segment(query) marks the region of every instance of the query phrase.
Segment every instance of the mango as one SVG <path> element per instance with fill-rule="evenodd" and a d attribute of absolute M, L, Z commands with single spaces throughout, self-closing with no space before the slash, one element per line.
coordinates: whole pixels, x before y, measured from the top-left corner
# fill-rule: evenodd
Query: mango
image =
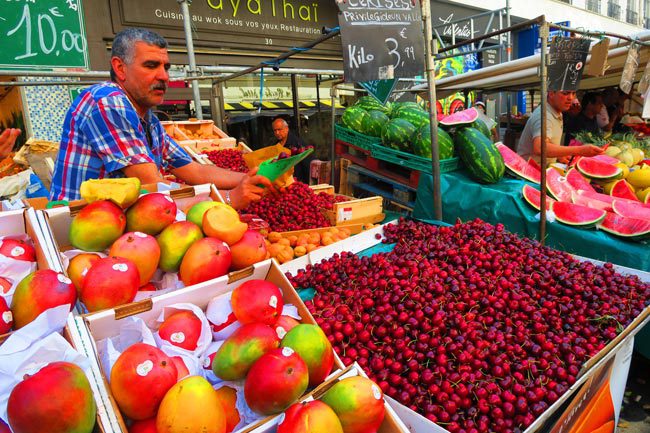
<path fill-rule="evenodd" d="M 27 377 L 14 388 L 9 396 L 7 407 L 7 412 L 9 424 L 14 433 L 40 433 L 44 431 L 53 432 L 86 433 L 92 432 L 95 424 L 96 406 L 88 379 L 82 369 L 74 364 L 67 362 L 55 362 L 47 365 L 35 374 Z"/>
<path fill-rule="evenodd" d="M 0 335 L 4 334 L 8 332 L 12 329 L 13 325 L 13 315 L 6 302 L 5 298 L 0 296 Z"/>
<path fill-rule="evenodd" d="M 309 371 L 309 386 L 313 387 L 322 383 L 331 372 L 334 362 L 334 353 L 331 345 L 325 334 L 320 327 L 310 324 L 299 324 L 290 330 L 283 339 L 281 343 L 281 347 L 289 347 L 296 351 L 305 362 Z"/>
<path fill-rule="evenodd" d="M 158 193 L 151 193 L 142 196 L 137 200 L 135 204 L 128 209 L 126 213 L 126 229 L 130 232 L 142 232 L 154 236 L 158 235 L 161 231 L 174 222 L 176 218 L 177 209 L 177 205 L 169 195 Z"/>
<path fill-rule="evenodd" d="M 232 306 L 235 316 L 240 323 L 244 324 L 257 322 L 269 325 L 274 325 L 282 312 L 284 304 L 282 294 L 278 286 L 271 282 L 259 279 L 254 279 L 245 282 L 234 289 L 232 294 L 231 301 Z"/>
<path fill-rule="evenodd" d="M 191 222 L 195 224 L 199 227 L 202 227 L 204 215 L 207 211 L 209 209 L 216 206 L 222 205 L 224 204 L 219 202 L 213 201 L 203 201 L 193 205 L 186 213 L 186 220 Z"/>
<path fill-rule="evenodd" d="M 343 433 L 343 429 L 339 420 L 336 414 L 331 408 L 321 401 L 317 400 L 307 402 L 295 403 L 286 410 L 284 417 L 278 426 L 277 433 Z"/>
<path fill-rule="evenodd" d="M 130 425 L 128 429 L 128 433 L 157 433 L 156 424 L 156 418 L 154 417 L 148 419 L 134 422 Z"/>
<path fill-rule="evenodd" d="M 197 241 L 190 246 L 182 260 L 179 271 L 179 276 L 185 286 L 189 286 L 220 277 L 228 273 L 232 260 L 230 250 L 227 244 L 217 238 L 207 237 Z"/>
<path fill-rule="evenodd" d="M 116 257 L 107 257 L 95 261 L 87 273 L 84 279 L 80 295 L 80 299 L 90 312 L 111 308 L 133 301 L 138 290 L 140 279 L 139 273 L 135 264 L 128 259 Z"/>
<path fill-rule="evenodd" d="M 79 295 L 85 276 L 92 265 L 95 261 L 101 258 L 98 254 L 92 253 L 83 253 L 77 255 L 70 260 L 67 270 L 67 273 L 73 284 L 77 290 L 77 295 Z"/>
<path fill-rule="evenodd" d="M 226 417 L 226 433 L 231 433 L 241 420 L 239 412 L 236 407 L 237 397 L 237 393 L 235 389 L 227 386 L 223 386 L 216 390 L 217 395 L 222 408 Z"/>
<path fill-rule="evenodd" d="M 12 287 L 12 283 L 9 279 L 2 277 L 0 277 L 0 295 L 6 294 L 10 291 Z"/>
<path fill-rule="evenodd" d="M 68 305 L 70 311 L 77 299 L 76 290 L 70 279 L 52 270 L 37 270 L 26 277 L 19 283 L 15 290 L 11 305 L 11 309 L 13 313 L 14 325 L 16 329 L 23 327 L 34 320 L 43 312 L 50 308 L 62 305 Z"/>
<path fill-rule="evenodd" d="M 202 238 L 203 234 L 201 230 L 196 224 L 186 221 L 173 222 L 160 233 L 157 239 L 161 252 L 159 264 L 160 269 L 166 272 L 178 272 L 183 258 L 185 254 L 192 244 Z"/>
<path fill-rule="evenodd" d="M 74 218 L 70 226 L 69 233 L 69 239 L 71 244 L 76 248 L 86 251 L 96 252 L 105 250 L 118 238 L 123 234 L 126 226 L 126 219 L 121 209 L 111 201 L 101 200 L 89 204 L 82 209 Z"/>
<path fill-rule="evenodd" d="M 132 261 L 136 266 L 139 272 L 140 281 L 139 286 L 143 286 L 149 282 L 157 269 L 161 253 L 160 248 L 156 240 L 153 236 L 140 232 L 128 232 L 116 240 L 111 247 L 109 251 L 109 256 L 126 258 Z"/>
<path fill-rule="evenodd" d="M 383 394 L 379 386 L 369 379 L 361 376 L 353 376 L 341 380 L 335 384 L 322 396 L 321 400 L 335 411 L 340 420 L 345 433 L 357 433 L 376 432 L 383 421 L 385 413 Z"/>
<path fill-rule="evenodd" d="M 103 179 L 93 179 L 82 182 L 80 189 L 80 194 L 83 199 L 89 203 L 101 200 L 108 200 L 119 206 L 124 210 L 136 202 L 140 193 L 141 183 L 138 178 L 105 178 Z"/>
<path fill-rule="evenodd" d="M 177 369 L 169 356 L 156 347 L 145 343 L 136 343 L 127 348 L 118 358 L 112 368 L 110 376 L 110 387 L 114 398 L 123 414 L 134 420 L 144 420 L 155 416 L 159 406 L 167 392 L 177 382 Z"/>
<path fill-rule="evenodd" d="M 202 221 L 202 227 L 206 236 L 214 237 L 223 241 L 228 245 L 232 245 L 238 242 L 244 235 L 248 228 L 248 224 L 241 222 L 239 218 L 239 214 L 231 207 L 222 203 L 216 203 L 216 205 L 210 208 L 204 213 Z"/>
<path fill-rule="evenodd" d="M 259 232 L 251 230 L 247 230 L 238 242 L 230 246 L 232 257 L 232 261 L 231 270 L 239 270 L 245 268 L 261 261 L 265 260 L 267 253 L 265 239 Z"/>
<path fill-rule="evenodd" d="M 36 253 L 34 247 L 29 243 L 22 240 L 8 238 L 0 240 L 0 255 L 16 260 L 35 262 L 36 260 Z"/>
<path fill-rule="evenodd" d="M 271 350 L 279 347 L 280 341 L 276 333 L 270 326 L 259 323 L 251 323 L 242 326 L 235 331 L 222 345 L 215 354 L 212 365 L 212 369 L 215 375 L 221 379 L 230 381 L 243 379 L 251 367 L 262 355 Z"/>
<path fill-rule="evenodd" d="M 166 341 L 175 346 L 191 351 L 196 350 L 199 338 L 201 333 L 202 321 L 194 312 L 188 310 L 185 310 L 174 313 L 165 319 L 159 328 L 158 333 L 161 339 Z"/>
<path fill-rule="evenodd" d="M 185 433 L 190 432 L 213 433 L 226 433 L 226 418 L 216 393 L 208 381 L 200 376 L 189 376 L 176 384 L 167 392 L 160 405 L 156 420 L 157 433 Z"/>

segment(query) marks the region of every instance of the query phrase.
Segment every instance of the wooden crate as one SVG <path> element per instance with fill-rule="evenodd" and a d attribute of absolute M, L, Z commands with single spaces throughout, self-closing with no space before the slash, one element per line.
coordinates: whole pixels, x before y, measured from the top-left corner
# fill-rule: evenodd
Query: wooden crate
<path fill-rule="evenodd" d="M 361 199 L 357 199 L 353 197 L 344 196 L 348 201 L 334 204 L 333 210 L 324 212 L 328 217 L 332 225 L 337 226 L 353 224 L 374 224 L 382 221 L 385 217 L 383 210 L 383 198 L 378 196 Z M 309 187 L 316 193 L 325 192 L 329 194 L 335 194 L 334 186 L 325 184 L 315 185 Z"/>

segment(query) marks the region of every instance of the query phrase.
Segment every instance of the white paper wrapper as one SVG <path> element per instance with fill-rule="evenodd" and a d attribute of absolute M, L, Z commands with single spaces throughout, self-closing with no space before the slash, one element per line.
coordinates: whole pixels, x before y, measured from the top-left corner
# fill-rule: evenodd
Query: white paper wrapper
<path fill-rule="evenodd" d="M 223 381 L 215 375 L 212 369 L 212 362 L 214 355 L 222 345 L 224 341 L 214 341 L 209 345 L 207 349 L 199 359 L 200 363 L 202 367 L 202 376 L 206 378 L 213 385 Z"/>
<path fill-rule="evenodd" d="M 37 263 L 14 259 L 0 254 L 0 275 L 11 282 L 11 288 L 7 293 L 3 293 L 1 288 L 0 291 L 0 295 L 4 298 L 8 305 L 11 305 L 11 303 L 16 286 L 26 277 L 37 269 Z M 13 239 L 31 242 L 29 238 L 25 233 L 21 235 L 9 236 L 0 238 L 0 244 L 3 239 Z"/>
<path fill-rule="evenodd" d="M 244 392 L 244 381 L 239 381 L 233 382 L 227 381 L 218 383 L 213 386 L 215 390 L 217 390 L 225 386 L 235 389 L 237 393 L 236 398 L 236 407 L 240 417 L 240 421 L 233 431 L 235 431 L 248 425 L 264 418 L 264 416 L 256 413 L 251 410 L 246 403 Z"/>
<path fill-rule="evenodd" d="M 228 292 L 213 298 L 208 304 L 206 311 L 206 316 L 210 324 L 213 337 L 215 341 L 225 340 L 237 329 L 242 325 L 236 320 L 236 319 L 231 306 L 231 300 L 232 292 Z"/>
<path fill-rule="evenodd" d="M 301 320 L 297 307 L 292 304 L 286 304 L 283 306 L 282 315 L 283 315 L 291 317 L 299 321 Z"/>
<path fill-rule="evenodd" d="M 73 363 L 79 366 L 90 376 L 90 363 L 85 357 L 77 352 L 59 333 L 65 324 L 69 313 L 67 306 L 60 306 L 48 310 L 37 317 L 35 321 L 16 331 L 0 346 L 0 418 L 7 420 L 6 408 L 8 399 L 11 391 L 27 374 L 32 375 L 51 362 L 64 361 Z"/>

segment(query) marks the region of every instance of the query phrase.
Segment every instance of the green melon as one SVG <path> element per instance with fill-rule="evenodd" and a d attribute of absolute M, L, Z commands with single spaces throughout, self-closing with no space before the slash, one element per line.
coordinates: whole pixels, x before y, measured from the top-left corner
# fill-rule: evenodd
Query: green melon
<path fill-rule="evenodd" d="M 398 112 L 398 117 L 406 120 L 413 124 L 417 128 L 419 128 L 430 123 L 429 113 L 421 110 L 410 107 L 402 107 Z"/>
<path fill-rule="evenodd" d="M 390 113 L 390 107 L 387 103 L 386 105 L 380 103 L 378 100 L 371 96 L 363 96 L 357 100 L 357 101 L 353 106 L 361 108 L 367 111 L 375 110 L 380 111 L 386 114 Z"/>
<path fill-rule="evenodd" d="M 357 107 L 353 106 L 347 108 L 344 112 L 342 116 L 342 122 L 344 126 L 357 132 L 363 133 L 363 128 L 362 126 L 364 118 L 368 116 L 368 113 L 364 109 Z"/>
<path fill-rule="evenodd" d="M 503 158 L 497 148 L 486 136 L 476 129 L 471 127 L 463 127 L 458 130 L 454 137 L 454 143 L 458 154 L 468 169 L 471 175 L 480 182 L 485 183 L 496 183 L 501 179 L 505 171 L 505 166 Z"/>
<path fill-rule="evenodd" d="M 470 125 L 472 127 L 479 130 L 482 133 L 491 141 L 492 141 L 492 135 L 486 124 L 482 119 L 478 118 Z"/>
<path fill-rule="evenodd" d="M 382 130 L 382 144 L 386 147 L 406 152 L 411 152 L 411 139 L 416 131 L 416 127 L 406 120 L 397 118 L 391 120 L 385 124 Z"/>
<path fill-rule="evenodd" d="M 427 158 L 431 158 L 431 142 L 430 125 L 426 124 L 418 129 L 412 140 L 412 147 L 415 155 Z M 437 130 L 438 132 L 439 158 L 441 160 L 452 158 L 454 155 L 454 146 L 453 141 L 450 135 L 439 126 Z"/>
<path fill-rule="evenodd" d="M 408 101 L 406 102 L 396 102 L 392 103 L 391 108 L 389 115 L 392 118 L 390 119 L 399 117 L 399 114 L 402 109 L 410 108 L 419 110 L 424 111 L 420 105 L 415 102 Z"/>
<path fill-rule="evenodd" d="M 367 135 L 375 137 L 381 137 L 382 129 L 385 124 L 389 121 L 389 117 L 381 111 L 375 110 L 368 111 L 368 116 L 363 117 L 362 122 L 362 132 Z"/>

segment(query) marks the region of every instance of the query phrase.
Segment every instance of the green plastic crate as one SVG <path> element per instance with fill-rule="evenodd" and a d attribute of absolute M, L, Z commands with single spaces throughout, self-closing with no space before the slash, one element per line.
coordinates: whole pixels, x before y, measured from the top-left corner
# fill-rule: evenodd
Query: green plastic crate
<path fill-rule="evenodd" d="M 428 173 L 432 173 L 431 159 L 425 158 L 408 153 L 388 148 L 382 145 L 373 145 L 371 152 L 371 156 L 378 159 L 401 166 L 417 170 Z M 457 156 L 449 159 L 440 160 L 440 169 L 441 173 L 449 172 L 457 170 L 460 164 L 460 160 Z"/>
<path fill-rule="evenodd" d="M 358 147 L 365 150 L 371 150 L 374 145 L 381 145 L 381 138 L 377 137 L 374 137 L 359 133 L 353 130 L 347 128 L 339 124 L 335 124 L 335 138 L 339 140 Z"/>

